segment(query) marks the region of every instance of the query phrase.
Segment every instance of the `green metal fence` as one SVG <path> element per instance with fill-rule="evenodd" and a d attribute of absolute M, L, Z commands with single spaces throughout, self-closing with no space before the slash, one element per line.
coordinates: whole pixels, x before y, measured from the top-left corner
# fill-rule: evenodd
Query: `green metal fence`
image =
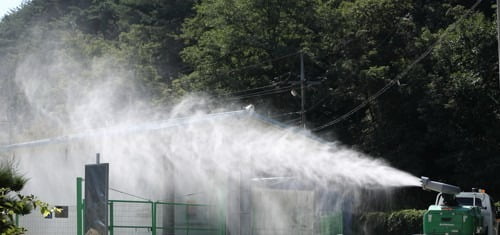
<path fill-rule="evenodd" d="M 24 216 L 20 215 L 16 217 L 16 221 L 18 225 L 27 229 L 26 235 L 55 235 L 59 234 L 64 235 L 76 235 L 76 229 L 75 227 L 76 223 L 76 205 L 66 205 L 67 206 L 65 209 L 67 213 L 67 217 L 57 217 L 56 213 L 52 213 L 49 217 L 43 217 L 38 210 Z"/>
<path fill-rule="evenodd" d="M 212 205 L 187 203 L 155 202 L 154 205 L 155 210 L 157 234 L 160 234 L 160 230 L 163 234 L 194 235 L 221 235 L 225 234 L 225 219 L 221 210 Z"/>
<path fill-rule="evenodd" d="M 145 201 L 110 200 L 108 201 L 109 211 L 109 216 L 108 220 L 109 226 L 109 235 L 118 234 L 153 234 L 153 228 L 155 227 L 154 206 L 153 202 Z"/>
<path fill-rule="evenodd" d="M 223 220 L 214 206 L 203 204 L 163 202 L 139 201 L 127 200 L 109 200 L 109 235 L 120 234 L 120 235 L 133 234 L 149 234 L 153 235 L 160 234 L 193 235 L 214 235 L 225 234 Z"/>
<path fill-rule="evenodd" d="M 325 216 L 321 216 L 320 221 L 320 230 L 321 235 L 339 235 L 343 234 L 343 217 L 341 213 L 336 213 L 338 214 L 333 214 Z"/>
<path fill-rule="evenodd" d="M 146 200 L 109 200 L 108 223 L 110 235 L 126 235 L 130 234 L 147 235 L 226 235 L 226 207 L 204 204 L 150 201 Z M 254 215 L 250 227 L 250 234 L 304 234 L 337 235 L 343 233 L 343 220 L 341 212 L 330 212 L 320 215 L 308 213 L 301 207 L 290 204 L 285 218 L 280 219 L 289 226 L 277 226 L 273 223 L 274 219 L 266 204 L 260 201 L 255 201 L 250 213 Z M 83 179 L 77 178 L 77 204 L 67 206 L 68 214 L 67 218 L 59 218 L 55 217 L 47 219 L 38 215 L 20 216 L 20 225 L 29 228 L 28 234 L 72 234 L 83 235 L 84 202 L 82 189 Z M 264 202 L 269 199 L 261 197 Z M 302 225 L 312 225 L 307 228 Z"/>
<path fill-rule="evenodd" d="M 160 234 L 193 235 L 221 235 L 225 234 L 225 219 L 223 211 L 212 205 L 188 203 L 164 202 L 160 202 L 133 200 L 108 200 L 109 211 L 108 216 L 109 235 L 120 234 L 120 235 L 135 234 L 155 235 Z M 77 178 L 77 204 L 76 208 L 77 212 L 77 235 L 83 235 L 84 202 L 82 191 L 83 178 Z"/>

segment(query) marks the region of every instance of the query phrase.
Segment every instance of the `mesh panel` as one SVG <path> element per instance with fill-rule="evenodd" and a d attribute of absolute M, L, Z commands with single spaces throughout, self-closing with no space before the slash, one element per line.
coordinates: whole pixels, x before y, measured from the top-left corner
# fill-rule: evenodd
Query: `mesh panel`
<path fill-rule="evenodd" d="M 157 234 L 170 235 L 206 235 L 219 234 L 219 228 L 217 227 L 218 221 L 218 215 L 215 207 L 206 205 L 186 204 L 158 203 L 156 208 L 157 212 Z"/>
<path fill-rule="evenodd" d="M 152 211 L 152 203 L 123 202 L 113 202 L 113 225 L 118 227 L 122 226 L 141 227 L 146 227 L 150 228 L 152 224 L 152 217 L 151 219 Z M 110 220 L 109 220 L 111 225 L 111 218 Z"/>
<path fill-rule="evenodd" d="M 160 235 L 210 235 L 221 234 L 221 222 L 223 223 L 218 210 L 214 206 L 174 203 L 158 203 L 156 206 L 156 233 Z M 140 235 L 152 234 L 151 228 L 153 223 L 152 219 L 153 213 L 152 208 L 153 202 L 129 201 L 111 201 L 110 205 L 109 222 L 114 234 L 123 235 L 135 234 Z M 19 217 L 19 225 L 29 230 L 26 234 L 46 235 L 76 235 L 76 206 L 68 206 L 68 218 L 56 218 L 53 214 L 51 218 L 45 218 L 38 212 L 34 212 L 28 215 Z"/>
<path fill-rule="evenodd" d="M 114 230 L 114 234 L 121 235 L 151 235 L 152 233 L 150 229 L 142 228 L 116 228 L 115 226 Z"/>
<path fill-rule="evenodd" d="M 19 216 L 19 226 L 26 228 L 29 231 L 25 234 L 42 235 L 67 235 L 76 234 L 76 206 L 68 206 L 68 218 L 57 218 L 53 215 L 49 218 L 44 218 L 38 211 L 34 211 L 30 214 L 23 216 Z"/>

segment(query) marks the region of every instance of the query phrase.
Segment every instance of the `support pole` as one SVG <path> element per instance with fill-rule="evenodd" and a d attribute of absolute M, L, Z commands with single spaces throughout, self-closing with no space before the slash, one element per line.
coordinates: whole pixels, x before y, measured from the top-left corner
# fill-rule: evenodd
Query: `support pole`
<path fill-rule="evenodd" d="M 156 235 L 157 233 L 157 205 L 159 205 L 155 202 L 152 202 L 151 205 L 152 214 L 152 218 L 151 225 L 152 225 L 151 229 L 152 235 Z"/>
<path fill-rule="evenodd" d="M 109 203 L 109 235 L 114 235 L 114 205 L 112 201 L 110 202 Z"/>
<path fill-rule="evenodd" d="M 83 178 L 79 177 L 77 177 L 76 184 L 77 189 L 76 196 L 76 202 L 77 226 L 77 235 L 83 235 L 83 207 L 82 190 L 82 186 Z"/>
<path fill-rule="evenodd" d="M 497 40 L 498 58 L 498 66 L 499 76 L 498 80 L 499 84 L 498 84 L 500 89 L 500 3 L 499 5 L 500 1 L 498 0 L 496 2 L 497 7 L 496 10 L 497 18 L 496 19 L 497 33 Z"/>

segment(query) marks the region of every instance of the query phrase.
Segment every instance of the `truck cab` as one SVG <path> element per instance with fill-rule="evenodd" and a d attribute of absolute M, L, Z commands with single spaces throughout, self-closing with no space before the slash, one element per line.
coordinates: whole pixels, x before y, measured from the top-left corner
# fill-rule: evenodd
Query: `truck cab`
<path fill-rule="evenodd" d="M 461 192 L 455 195 L 455 200 L 456 204 L 454 206 L 465 208 L 469 208 L 476 207 L 480 209 L 480 213 L 482 218 L 482 226 L 483 234 L 492 235 L 498 235 L 497 213 L 496 208 L 492 199 L 484 190 L 475 190 L 474 188 L 472 192 Z M 446 206 L 446 203 L 441 193 L 436 197 L 436 205 L 441 206 Z"/>

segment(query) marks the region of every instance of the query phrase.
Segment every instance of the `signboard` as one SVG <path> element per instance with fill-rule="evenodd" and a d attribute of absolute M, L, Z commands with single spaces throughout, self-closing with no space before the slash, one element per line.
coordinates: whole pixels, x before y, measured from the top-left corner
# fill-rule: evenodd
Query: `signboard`
<path fill-rule="evenodd" d="M 85 227 L 84 230 L 84 234 L 99 235 L 108 235 L 108 199 L 109 177 L 109 164 L 92 164 L 85 166 L 85 197 L 84 220 Z"/>

